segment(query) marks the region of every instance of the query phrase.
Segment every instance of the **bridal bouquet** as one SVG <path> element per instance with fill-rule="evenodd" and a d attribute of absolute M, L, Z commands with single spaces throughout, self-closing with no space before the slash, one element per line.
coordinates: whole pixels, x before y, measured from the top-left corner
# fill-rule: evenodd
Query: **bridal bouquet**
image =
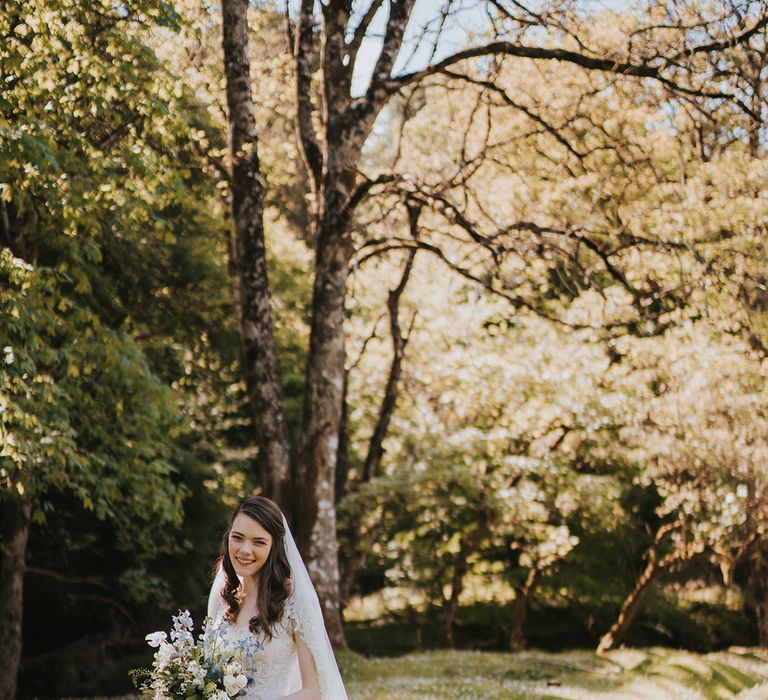
<path fill-rule="evenodd" d="M 147 643 L 156 650 L 152 669 L 134 669 L 131 674 L 134 683 L 140 691 L 156 700 L 229 700 L 241 694 L 248 682 L 243 666 L 244 659 L 241 650 L 228 644 L 221 636 L 207 633 L 208 619 L 203 623 L 203 629 L 196 643 L 193 634 L 193 622 L 189 611 L 180 611 L 178 615 L 173 617 L 173 629 L 170 634 L 170 643 L 166 632 L 155 632 L 146 636 Z"/>

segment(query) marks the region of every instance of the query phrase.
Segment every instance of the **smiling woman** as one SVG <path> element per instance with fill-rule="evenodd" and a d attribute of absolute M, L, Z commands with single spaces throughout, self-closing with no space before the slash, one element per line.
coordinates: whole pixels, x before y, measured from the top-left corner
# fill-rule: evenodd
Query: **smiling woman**
<path fill-rule="evenodd" d="M 260 571 L 272 550 L 272 537 L 266 529 L 259 523 L 246 515 L 242 513 L 236 517 L 229 535 L 229 553 L 238 575 L 243 576 L 252 575 Z"/>
<path fill-rule="evenodd" d="M 284 698 L 295 700 L 346 700 L 346 694 L 325 628 L 318 599 L 282 513 L 274 502 L 262 496 L 247 497 L 234 511 L 224 537 L 208 605 L 209 629 L 243 649 L 248 663 L 245 672 L 250 677 L 243 696 L 249 700 L 276 700 Z"/>
<path fill-rule="evenodd" d="M 226 575 L 226 583 L 221 594 L 228 607 L 223 617 L 237 629 L 248 629 L 255 634 L 263 631 L 268 637 L 272 638 L 274 625 L 282 618 L 286 601 L 290 592 L 290 569 L 286 556 L 283 540 L 285 531 L 282 520 L 282 513 L 272 501 L 262 497 L 251 497 L 243 501 L 234 511 L 228 528 L 223 538 L 220 564 Z"/>

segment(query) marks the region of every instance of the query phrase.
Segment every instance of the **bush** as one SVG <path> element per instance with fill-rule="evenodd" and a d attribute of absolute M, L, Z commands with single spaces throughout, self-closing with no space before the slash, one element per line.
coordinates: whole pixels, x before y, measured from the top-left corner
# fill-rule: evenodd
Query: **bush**
<path fill-rule="evenodd" d="M 721 605 L 710 603 L 695 603 L 684 609 L 661 591 L 650 591 L 628 633 L 625 642 L 627 646 L 638 647 L 664 646 L 685 649 L 702 653 L 721 650 L 730 646 L 750 646 L 756 643 L 753 627 L 745 615 Z M 528 613 L 525 630 L 526 647 L 555 652 L 570 649 L 594 649 L 603 633 L 609 629 L 619 611 L 616 602 L 602 601 L 576 602 L 564 607 L 534 603 Z M 425 614 L 421 626 L 399 622 L 349 623 L 344 627 L 350 647 L 359 653 L 370 656 L 395 656 L 423 649 L 438 648 L 440 623 L 438 612 L 433 610 Z M 460 608 L 453 633 L 458 649 L 507 651 L 510 631 L 511 607 L 488 603 L 478 603 Z"/>

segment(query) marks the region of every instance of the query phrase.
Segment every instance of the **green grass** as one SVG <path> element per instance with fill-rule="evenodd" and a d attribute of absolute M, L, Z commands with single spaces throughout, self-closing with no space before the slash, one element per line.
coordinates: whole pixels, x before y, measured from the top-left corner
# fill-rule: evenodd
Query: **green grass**
<path fill-rule="evenodd" d="M 653 648 L 649 649 L 620 649 L 601 657 L 587 651 L 552 653 L 529 651 L 518 654 L 462 651 L 434 651 L 411 654 L 397 658 L 367 658 L 355 653 L 341 653 L 339 657 L 350 700 L 671 700 L 768 700 L 768 649 L 736 649 L 703 655 L 670 649 Z M 138 695 L 102 700 L 140 700 Z"/>
<path fill-rule="evenodd" d="M 740 649 L 704 655 L 668 649 L 655 648 L 643 650 L 618 650 L 601 657 L 589 652 L 550 653 L 531 651 L 518 654 L 461 651 L 416 653 L 397 658 L 368 659 L 352 653 L 339 656 L 351 700 L 475 700 L 551 700 L 565 698 L 576 700 L 604 699 L 627 700 L 768 700 L 768 651 Z"/>

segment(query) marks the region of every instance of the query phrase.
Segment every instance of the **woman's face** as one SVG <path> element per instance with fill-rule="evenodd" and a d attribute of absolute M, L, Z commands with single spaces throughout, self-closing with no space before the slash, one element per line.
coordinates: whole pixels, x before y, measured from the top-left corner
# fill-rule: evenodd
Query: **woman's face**
<path fill-rule="evenodd" d="M 229 533 L 228 544 L 230 558 L 237 574 L 242 577 L 255 575 L 262 568 L 268 557 L 272 546 L 272 537 L 258 521 L 243 513 L 239 513 L 235 518 Z"/>

